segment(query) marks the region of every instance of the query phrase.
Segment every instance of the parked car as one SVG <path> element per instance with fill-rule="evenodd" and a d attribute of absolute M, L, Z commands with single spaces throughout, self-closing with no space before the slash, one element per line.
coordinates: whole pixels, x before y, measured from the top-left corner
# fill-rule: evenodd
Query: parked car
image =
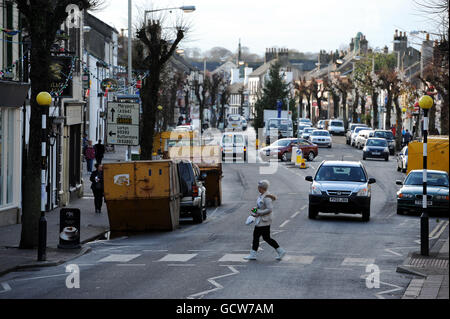
<path fill-rule="evenodd" d="M 356 127 L 351 135 L 350 145 L 356 147 L 356 139 L 359 132 L 363 130 L 371 130 L 371 128 L 365 127 Z"/>
<path fill-rule="evenodd" d="M 232 130 L 233 131 L 240 131 L 243 129 L 243 125 L 241 116 L 236 114 L 232 115 L 231 114 L 228 118 L 228 124 L 227 128 Z"/>
<path fill-rule="evenodd" d="M 389 159 L 389 151 L 388 144 L 387 140 L 380 138 L 368 138 L 364 148 L 363 149 L 363 160 L 366 160 L 368 158 L 382 158 L 386 161 L 390 160 Z"/>
<path fill-rule="evenodd" d="M 353 133 L 357 127 L 366 127 L 367 129 L 367 125 L 366 124 L 356 123 L 352 123 L 346 133 L 346 142 L 349 146 L 351 143 L 351 137 Z"/>
<path fill-rule="evenodd" d="M 408 146 L 405 146 L 397 156 L 397 171 L 402 171 L 400 172 L 406 173 L 407 172 L 408 158 Z"/>
<path fill-rule="evenodd" d="M 311 127 L 313 126 L 311 120 L 307 118 L 299 118 L 298 123 L 298 125 L 302 125 L 311 126 Z"/>
<path fill-rule="evenodd" d="M 318 155 L 318 146 L 308 141 L 303 139 L 291 138 L 281 139 L 273 143 L 269 146 L 264 148 L 259 151 L 259 155 L 262 160 L 267 160 L 272 156 L 276 155 L 278 159 L 284 162 L 290 161 L 292 154 L 292 149 L 294 146 L 300 148 L 305 158 L 309 161 L 313 161 Z"/>
<path fill-rule="evenodd" d="M 248 140 L 247 136 L 241 133 L 235 133 L 229 132 L 222 135 L 221 145 L 222 161 L 225 162 L 229 161 L 231 157 L 232 161 L 239 157 L 246 161 L 247 161 L 247 156 Z"/>
<path fill-rule="evenodd" d="M 320 120 L 317 124 L 317 126 L 316 124 L 317 129 L 324 130 L 325 128 L 325 126 L 326 120 Z"/>
<path fill-rule="evenodd" d="M 180 216 L 192 216 L 194 223 L 202 223 L 207 218 L 206 201 L 206 189 L 203 185 L 203 181 L 206 179 L 206 175 L 201 175 L 198 166 L 189 161 L 184 160 L 177 163 L 180 187 L 182 195 L 180 203 Z"/>
<path fill-rule="evenodd" d="M 303 133 L 305 128 L 309 128 L 312 126 L 308 124 L 301 124 L 298 126 L 297 135 L 297 136 L 301 138 L 301 137 Z"/>
<path fill-rule="evenodd" d="M 311 133 L 311 142 L 319 146 L 325 146 L 329 148 L 333 147 L 332 146 L 332 140 L 331 136 L 328 131 L 324 130 L 316 130 Z"/>
<path fill-rule="evenodd" d="M 358 149 L 363 149 L 366 144 L 367 140 L 369 137 L 371 132 L 374 132 L 370 130 L 363 130 L 358 133 L 358 134 L 355 141 L 355 144 Z"/>
<path fill-rule="evenodd" d="M 396 184 L 402 186 L 400 190 L 397 193 L 397 214 L 403 214 L 407 212 L 413 212 L 418 213 L 422 212 L 423 202 L 423 170 L 412 170 L 407 176 L 404 182 L 400 181 L 396 181 Z M 427 208 L 428 212 L 440 212 L 448 214 L 449 208 L 449 177 L 447 172 L 436 170 L 427 170 Z"/>
<path fill-rule="evenodd" d="M 301 137 L 303 139 L 310 140 L 310 136 L 313 131 L 316 130 L 316 129 L 312 127 L 309 127 L 304 129 Z"/>
<path fill-rule="evenodd" d="M 361 214 L 363 221 L 370 221 L 371 191 L 371 184 L 376 183 L 375 179 L 369 178 L 365 168 L 361 162 L 337 161 L 323 161 L 317 170 L 314 178 L 310 176 L 305 177 L 306 181 L 312 182 L 309 197 L 309 208 L 308 215 L 310 219 L 315 219 L 319 212 L 340 214 L 338 213 Z"/>
<path fill-rule="evenodd" d="M 194 127 L 191 125 L 179 125 L 181 126 L 176 126 L 176 129 L 175 127 L 174 131 L 181 132 L 190 132 L 194 131 Z"/>
<path fill-rule="evenodd" d="M 246 131 L 248 127 L 248 125 L 247 120 L 243 117 L 241 117 L 242 127 L 243 131 Z"/>
<path fill-rule="evenodd" d="M 329 123 L 328 132 L 329 130 L 330 134 L 337 135 L 342 135 L 342 137 L 345 133 L 344 122 L 341 120 L 331 120 Z"/>
<path fill-rule="evenodd" d="M 379 138 L 383 138 L 384 139 L 388 142 L 388 146 L 390 155 L 395 155 L 395 138 L 391 130 L 374 130 L 373 134 L 371 134 L 371 137 Z"/>

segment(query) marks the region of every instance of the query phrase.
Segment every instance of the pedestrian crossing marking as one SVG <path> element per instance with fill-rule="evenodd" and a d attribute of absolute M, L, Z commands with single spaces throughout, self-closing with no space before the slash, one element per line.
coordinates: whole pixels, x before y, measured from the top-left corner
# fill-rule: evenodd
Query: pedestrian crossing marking
<path fill-rule="evenodd" d="M 245 260 L 244 257 L 245 257 L 249 254 L 226 254 L 221 259 L 220 258 L 218 262 L 248 262 L 248 260 Z"/>
<path fill-rule="evenodd" d="M 312 264 L 315 258 L 315 256 L 299 256 L 291 255 L 287 254 L 282 260 L 283 263 L 288 263 L 307 264 Z"/>
<path fill-rule="evenodd" d="M 139 254 L 112 254 L 98 261 L 101 262 L 128 262 L 142 255 Z"/>
<path fill-rule="evenodd" d="M 375 260 L 376 259 L 364 258 L 345 258 L 341 265 L 342 266 L 366 266 L 372 264 L 374 264 Z"/>
<path fill-rule="evenodd" d="M 168 254 L 162 258 L 157 261 L 159 262 L 186 262 L 192 259 L 198 255 L 199 254 Z"/>

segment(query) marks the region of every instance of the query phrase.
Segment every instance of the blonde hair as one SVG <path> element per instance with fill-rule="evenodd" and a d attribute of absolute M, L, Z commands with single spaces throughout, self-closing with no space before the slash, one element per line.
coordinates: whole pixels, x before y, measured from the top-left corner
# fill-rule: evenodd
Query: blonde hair
<path fill-rule="evenodd" d="M 259 187 L 266 190 L 267 191 L 270 185 L 270 182 L 266 180 L 263 180 L 258 182 L 258 187 Z"/>

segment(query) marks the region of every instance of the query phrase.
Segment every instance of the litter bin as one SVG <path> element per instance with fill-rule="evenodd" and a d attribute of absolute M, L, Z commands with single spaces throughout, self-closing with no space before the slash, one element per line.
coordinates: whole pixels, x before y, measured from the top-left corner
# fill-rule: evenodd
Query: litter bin
<path fill-rule="evenodd" d="M 144 161 L 121 163 L 112 163 L 104 164 L 104 181 L 105 199 L 108 211 L 108 215 L 111 231 L 131 231 L 138 232 L 154 230 L 175 230 L 179 225 L 180 200 L 181 196 L 176 163 L 170 160 L 161 161 Z"/>

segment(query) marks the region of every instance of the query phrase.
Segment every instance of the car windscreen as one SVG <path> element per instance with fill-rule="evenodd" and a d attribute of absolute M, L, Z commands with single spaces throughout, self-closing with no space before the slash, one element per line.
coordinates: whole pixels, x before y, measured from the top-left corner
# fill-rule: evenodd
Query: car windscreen
<path fill-rule="evenodd" d="M 244 136 L 240 135 L 234 135 L 234 143 L 237 144 L 245 144 L 245 141 Z"/>
<path fill-rule="evenodd" d="M 222 144 L 226 145 L 231 144 L 233 144 L 233 135 L 224 135 L 222 140 Z"/>
<path fill-rule="evenodd" d="M 357 127 L 356 129 L 355 127 L 354 133 L 358 133 L 363 130 L 367 130 L 367 127 Z"/>
<path fill-rule="evenodd" d="M 306 128 L 305 130 L 304 128 L 304 133 L 310 133 L 314 131 L 316 129 L 312 128 Z"/>
<path fill-rule="evenodd" d="M 438 173 L 428 172 L 427 175 L 427 186 L 434 186 L 449 187 L 449 182 L 448 175 L 442 173 Z M 404 185 L 423 185 L 423 173 L 421 172 L 413 172 L 408 175 L 408 176 L 405 181 Z"/>
<path fill-rule="evenodd" d="M 289 145 L 291 142 L 291 140 L 279 140 L 275 142 L 271 145 L 274 146 L 281 147 L 285 147 Z"/>
<path fill-rule="evenodd" d="M 328 132 L 324 131 L 316 131 L 312 133 L 312 136 L 330 136 L 330 134 Z"/>
<path fill-rule="evenodd" d="M 339 127 L 343 127 L 344 126 L 342 122 L 336 121 L 332 121 L 331 124 L 331 126 Z"/>
<path fill-rule="evenodd" d="M 352 125 L 351 127 L 351 131 L 353 132 L 358 128 L 367 128 L 367 126 L 365 125 L 358 124 L 356 125 Z"/>
<path fill-rule="evenodd" d="M 387 141 L 385 140 L 377 140 L 369 139 L 366 144 L 366 146 L 381 147 L 387 147 Z"/>
<path fill-rule="evenodd" d="M 229 119 L 229 121 L 240 121 L 241 118 L 238 116 L 230 116 Z"/>
<path fill-rule="evenodd" d="M 391 140 L 394 139 L 393 133 L 389 131 L 378 131 L 374 133 L 374 137 L 387 139 Z"/>
<path fill-rule="evenodd" d="M 355 182 L 367 182 L 366 176 L 363 169 L 360 167 L 336 166 L 329 166 L 323 165 L 319 170 L 316 175 L 315 180 L 318 181 L 332 181 Z"/>

